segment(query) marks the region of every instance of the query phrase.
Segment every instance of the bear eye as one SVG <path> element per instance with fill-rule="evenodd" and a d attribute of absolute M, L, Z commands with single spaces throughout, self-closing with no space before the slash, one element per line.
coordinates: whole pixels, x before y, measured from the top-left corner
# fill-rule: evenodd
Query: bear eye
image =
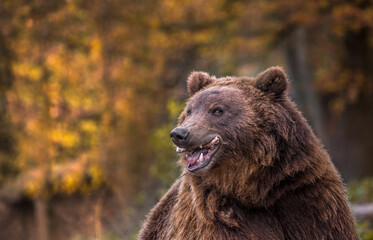
<path fill-rule="evenodd" d="M 186 113 L 188 117 L 190 114 L 191 116 L 191 109 L 188 109 Z"/>
<path fill-rule="evenodd" d="M 221 116 L 224 112 L 224 111 L 221 107 L 217 107 L 213 109 L 211 113 L 213 114 L 211 115 L 217 116 Z"/>

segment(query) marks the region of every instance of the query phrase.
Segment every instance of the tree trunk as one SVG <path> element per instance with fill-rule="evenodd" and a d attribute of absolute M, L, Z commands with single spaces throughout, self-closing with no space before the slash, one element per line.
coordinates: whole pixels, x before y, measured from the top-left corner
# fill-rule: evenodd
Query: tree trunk
<path fill-rule="evenodd" d="M 0 31 L 0 185 L 8 177 L 14 174 L 16 171 L 15 167 L 12 161 L 15 152 L 14 145 L 14 139 L 11 132 L 11 124 L 9 120 L 7 108 L 7 104 L 6 93 L 10 88 L 12 84 L 13 80 L 13 76 L 11 68 L 11 61 L 12 55 L 6 43 L 6 40 Z"/>
<path fill-rule="evenodd" d="M 295 100 L 310 123 L 316 133 L 320 138 L 324 138 L 323 133 L 324 135 L 320 106 L 318 97 L 313 88 L 312 82 L 313 78 L 308 61 L 306 34 L 305 29 L 299 28 L 293 31 L 287 38 L 285 41 L 284 47 L 288 68 L 289 66 L 290 79 L 293 83 Z"/>
<path fill-rule="evenodd" d="M 37 231 L 37 239 L 40 240 L 48 240 L 49 238 L 49 231 L 48 220 L 47 205 L 47 201 L 40 197 L 34 200 L 35 214 L 35 219 Z"/>
<path fill-rule="evenodd" d="M 346 33 L 344 42 L 343 57 L 340 61 L 344 70 L 348 70 L 354 73 L 361 73 L 365 80 L 359 91 L 358 97 L 348 103 L 343 113 L 339 116 L 334 116 L 328 120 L 335 129 L 330 134 L 328 147 L 337 167 L 342 173 L 342 175 L 346 181 L 371 176 L 373 172 L 373 143 L 372 139 L 373 127 L 373 56 L 373 48 L 369 42 L 372 34 L 371 30 L 367 29 L 362 29 L 359 31 Z M 357 81 L 353 77 L 349 80 L 349 85 L 345 87 L 347 93 Z"/>

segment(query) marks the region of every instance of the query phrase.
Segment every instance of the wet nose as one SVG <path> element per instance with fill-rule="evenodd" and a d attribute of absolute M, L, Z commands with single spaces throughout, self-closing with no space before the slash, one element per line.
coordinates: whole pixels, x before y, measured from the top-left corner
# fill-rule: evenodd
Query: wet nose
<path fill-rule="evenodd" d="M 170 136 L 175 144 L 176 145 L 180 146 L 184 146 L 188 143 L 190 134 L 187 128 L 179 127 L 177 127 L 171 131 Z"/>

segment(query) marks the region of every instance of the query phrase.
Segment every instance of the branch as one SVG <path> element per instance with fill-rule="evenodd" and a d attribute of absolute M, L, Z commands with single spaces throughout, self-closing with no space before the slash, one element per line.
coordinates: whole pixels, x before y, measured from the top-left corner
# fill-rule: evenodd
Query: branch
<path fill-rule="evenodd" d="M 373 203 L 364 203 L 362 204 L 357 204 L 351 205 L 351 209 L 353 213 L 357 220 L 360 220 L 373 219 Z"/>

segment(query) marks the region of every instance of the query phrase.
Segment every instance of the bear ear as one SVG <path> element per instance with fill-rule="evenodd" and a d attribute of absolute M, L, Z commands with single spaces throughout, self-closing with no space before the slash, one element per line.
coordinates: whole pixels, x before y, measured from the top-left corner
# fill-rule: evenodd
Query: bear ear
<path fill-rule="evenodd" d="M 275 95 L 279 95 L 283 93 L 288 87 L 288 81 L 285 73 L 283 69 L 279 67 L 272 67 L 259 74 L 258 75 L 255 79 L 255 87 L 263 91 L 263 92 L 274 93 Z"/>
<path fill-rule="evenodd" d="M 189 76 L 187 80 L 187 85 L 189 96 L 191 96 L 206 86 L 212 83 L 215 78 L 204 72 L 192 72 Z"/>

